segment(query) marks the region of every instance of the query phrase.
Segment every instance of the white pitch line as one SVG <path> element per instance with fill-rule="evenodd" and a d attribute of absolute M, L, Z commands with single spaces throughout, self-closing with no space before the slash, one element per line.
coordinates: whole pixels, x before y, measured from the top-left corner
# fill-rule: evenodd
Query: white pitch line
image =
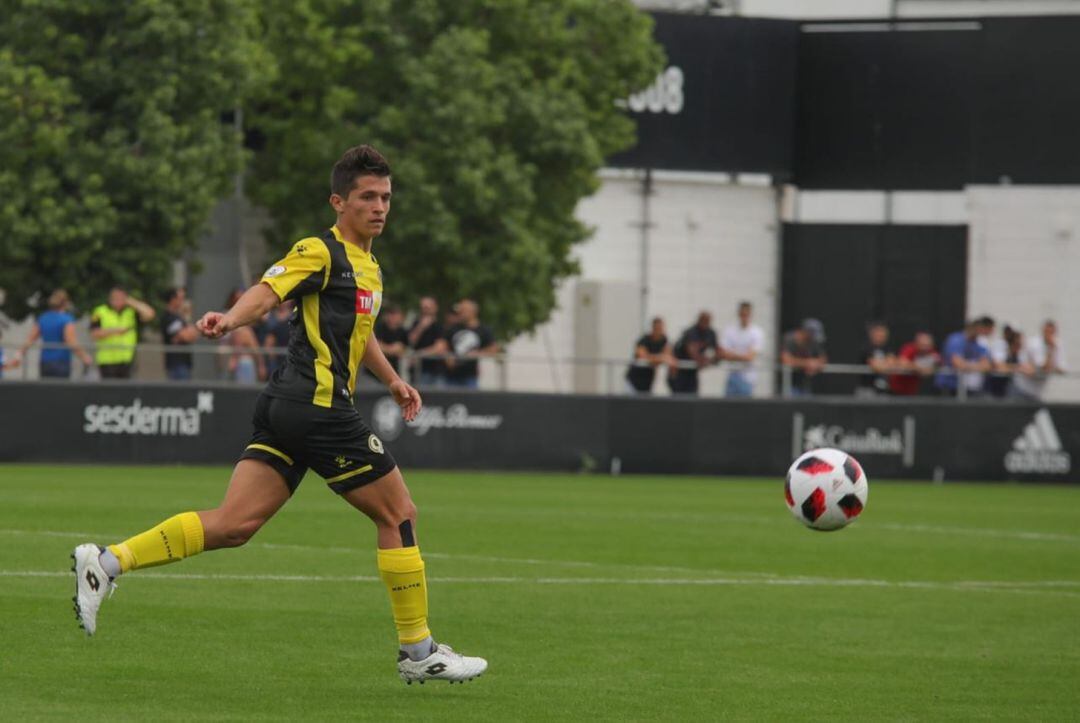
<path fill-rule="evenodd" d="M 888 523 L 874 523 L 875 527 L 891 530 L 906 532 L 927 532 L 931 533 L 985 536 L 1037 541 L 1072 542 L 1080 542 L 1080 535 L 1073 535 L 1061 533 L 1050 533 L 1027 531 L 956 527 L 950 526 L 938 526 L 914 524 Z"/>
<path fill-rule="evenodd" d="M 1080 598 L 1080 593 L 1061 588 L 1080 588 L 1080 581 L 1055 580 L 1047 581 L 903 581 L 806 577 L 748 578 L 727 577 L 713 578 L 590 578 L 493 576 L 489 577 L 431 577 L 428 582 L 442 584 L 531 584 L 546 585 L 707 586 L 833 587 L 850 587 L 1022 593 L 1051 595 Z M 210 573 L 205 574 L 165 573 L 145 573 L 138 573 L 137 579 L 192 581 L 342 583 L 381 582 L 378 576 L 344 576 Z M 13 570 L 0 570 L 0 577 L 54 578 L 71 577 L 71 571 Z"/>

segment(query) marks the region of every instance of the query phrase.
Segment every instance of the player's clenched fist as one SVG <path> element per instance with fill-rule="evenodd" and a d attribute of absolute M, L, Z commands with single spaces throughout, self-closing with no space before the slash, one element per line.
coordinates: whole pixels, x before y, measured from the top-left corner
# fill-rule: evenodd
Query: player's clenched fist
<path fill-rule="evenodd" d="M 228 329 L 223 322 L 225 314 L 218 312 L 207 312 L 203 316 L 196 324 L 196 328 L 205 336 L 212 339 L 217 339 L 227 333 Z"/>

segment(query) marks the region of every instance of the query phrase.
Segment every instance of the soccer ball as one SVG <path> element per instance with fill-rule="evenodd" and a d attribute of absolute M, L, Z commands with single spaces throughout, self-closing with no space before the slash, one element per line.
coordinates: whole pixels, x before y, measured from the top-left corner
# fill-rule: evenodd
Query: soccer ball
<path fill-rule="evenodd" d="M 840 529 L 855 520 L 865 507 L 868 495 L 868 480 L 859 463 L 851 456 L 840 450 L 829 448 L 822 448 L 806 452 L 792 464 L 787 474 L 785 485 L 785 498 L 788 506 L 796 520 L 815 530 L 828 531 Z"/>

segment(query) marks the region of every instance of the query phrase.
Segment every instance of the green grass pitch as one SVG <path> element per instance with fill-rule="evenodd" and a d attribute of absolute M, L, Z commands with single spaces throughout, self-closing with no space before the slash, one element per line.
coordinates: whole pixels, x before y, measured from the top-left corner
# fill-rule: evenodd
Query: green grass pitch
<path fill-rule="evenodd" d="M 113 542 L 179 511 L 216 505 L 229 472 L 226 468 L 0 466 L 0 719 L 155 720 L 526 720 L 871 720 L 1074 720 L 1080 700 L 1080 488 L 1020 485 L 886 483 L 872 480 L 868 508 L 856 525 L 829 535 L 806 530 L 790 519 L 778 480 L 406 472 L 420 511 L 419 538 L 428 566 L 432 627 L 439 639 L 490 660 L 489 673 L 465 686 L 406 686 L 396 677 L 394 633 L 385 591 L 376 578 L 373 527 L 310 474 L 293 500 L 243 549 L 208 553 L 176 565 L 133 573 L 101 610 L 98 635 L 88 640 L 73 620 L 68 553 L 81 541 Z"/>

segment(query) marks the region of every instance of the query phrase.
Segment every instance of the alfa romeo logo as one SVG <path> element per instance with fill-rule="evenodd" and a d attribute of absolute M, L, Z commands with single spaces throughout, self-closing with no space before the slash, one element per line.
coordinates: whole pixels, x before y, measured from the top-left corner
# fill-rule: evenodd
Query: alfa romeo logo
<path fill-rule="evenodd" d="M 401 416 L 401 410 L 391 397 L 385 396 L 376 401 L 373 407 L 372 418 L 372 425 L 378 436 L 387 441 L 392 441 L 399 437 L 404 428 L 404 421 Z"/>

